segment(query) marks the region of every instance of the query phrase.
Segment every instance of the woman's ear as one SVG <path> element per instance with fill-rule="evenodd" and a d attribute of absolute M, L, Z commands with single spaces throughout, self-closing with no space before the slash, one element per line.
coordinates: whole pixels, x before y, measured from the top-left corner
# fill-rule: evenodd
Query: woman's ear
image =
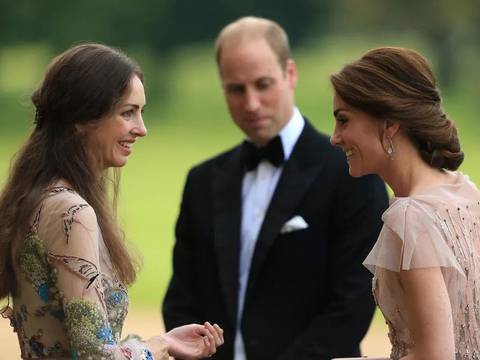
<path fill-rule="evenodd" d="M 389 138 L 393 138 L 397 133 L 400 129 L 400 125 L 398 122 L 388 121 L 390 120 L 385 120 L 384 123 L 384 132 L 383 130 L 384 136 L 385 136 Z"/>
<path fill-rule="evenodd" d="M 78 123 L 74 125 L 75 131 L 76 133 L 81 135 L 85 135 L 89 132 L 95 129 L 96 125 L 95 123 L 88 123 L 84 124 Z"/>
<path fill-rule="evenodd" d="M 83 124 L 78 124 L 78 123 L 74 125 L 75 131 L 77 133 L 82 134 L 86 133 L 87 129 L 87 125 Z"/>

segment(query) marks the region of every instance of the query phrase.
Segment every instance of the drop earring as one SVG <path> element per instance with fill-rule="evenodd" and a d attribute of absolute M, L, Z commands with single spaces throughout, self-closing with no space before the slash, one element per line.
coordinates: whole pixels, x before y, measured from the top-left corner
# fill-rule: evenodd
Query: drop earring
<path fill-rule="evenodd" d="M 392 161 L 395 153 L 395 150 L 392 138 L 389 136 L 387 136 L 388 144 L 388 148 L 387 146 L 386 152 L 388 156 Z"/>

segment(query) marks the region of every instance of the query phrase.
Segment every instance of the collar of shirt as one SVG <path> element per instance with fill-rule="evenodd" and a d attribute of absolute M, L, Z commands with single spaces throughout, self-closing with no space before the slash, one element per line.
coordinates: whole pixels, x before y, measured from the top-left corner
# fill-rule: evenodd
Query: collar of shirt
<path fill-rule="evenodd" d="M 285 157 L 285 161 L 288 161 L 295 145 L 302 132 L 305 125 L 305 121 L 298 108 L 294 106 L 292 117 L 281 130 L 279 134 L 280 138 L 281 138 Z"/>

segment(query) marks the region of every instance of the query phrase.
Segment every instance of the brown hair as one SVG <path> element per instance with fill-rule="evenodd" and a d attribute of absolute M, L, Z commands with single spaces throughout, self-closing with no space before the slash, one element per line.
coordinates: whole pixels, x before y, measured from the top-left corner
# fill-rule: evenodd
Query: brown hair
<path fill-rule="evenodd" d="M 135 265 L 124 241 L 124 236 L 115 219 L 116 200 L 118 193 L 118 169 L 111 180 L 105 170 L 99 175 L 98 166 L 87 149 L 85 132 L 77 131 L 76 126 L 82 124 L 94 124 L 110 113 L 126 92 L 131 78 L 136 75 L 143 81 L 143 75 L 138 65 L 118 50 L 99 44 L 82 44 L 69 49 L 51 61 L 40 87 L 32 94 L 31 100 L 36 109 L 35 122 L 36 126 L 17 155 L 0 198 L 0 299 L 15 291 L 16 282 L 13 277 L 12 256 L 12 249 L 22 241 L 29 229 L 29 220 L 44 198 L 45 191 L 52 182 L 59 179 L 65 179 L 93 208 L 114 268 L 120 279 L 129 285 L 134 281 L 136 274 Z M 113 185 L 113 202 L 108 201 L 107 189 L 110 181 Z"/>
<path fill-rule="evenodd" d="M 360 110 L 380 119 L 398 122 L 409 138 L 418 149 L 424 161 L 434 167 L 456 170 L 463 161 L 464 155 L 461 149 L 456 127 L 443 111 L 441 107 L 441 98 L 434 75 L 425 58 L 418 53 L 409 49 L 393 47 L 381 47 L 369 51 L 358 60 L 347 65 L 337 74 L 331 75 L 330 80 L 336 93 L 343 101 Z"/>
<path fill-rule="evenodd" d="M 265 39 L 276 56 L 279 63 L 282 69 L 286 69 L 287 61 L 291 58 L 291 54 L 288 36 L 282 27 L 277 23 L 268 19 L 249 16 L 240 18 L 224 27 L 219 34 L 215 43 L 215 52 L 217 65 L 220 65 L 221 53 L 223 44 L 227 41 L 234 42 L 239 42 L 243 40 L 261 39 Z"/>

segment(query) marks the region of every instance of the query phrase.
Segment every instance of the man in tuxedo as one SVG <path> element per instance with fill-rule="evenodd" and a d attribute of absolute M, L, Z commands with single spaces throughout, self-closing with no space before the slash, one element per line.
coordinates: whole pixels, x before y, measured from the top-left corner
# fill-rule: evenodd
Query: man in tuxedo
<path fill-rule="evenodd" d="M 173 258 L 173 274 L 163 305 L 163 314 L 167 329 L 193 322 L 211 321 L 220 324 L 225 331 L 225 343 L 215 355 L 215 359 L 236 360 L 324 360 L 342 356 L 359 356 L 359 343 L 367 331 L 374 309 L 369 272 L 360 265 L 373 245 L 381 227 L 381 214 L 388 204 L 384 184 L 375 176 L 354 179 L 349 176 L 344 153 L 330 145 L 328 137 L 316 131 L 295 106 L 294 93 L 297 81 L 297 70 L 290 53 L 287 35 L 279 25 L 267 19 L 246 17 L 229 24 L 219 34 L 216 45 L 216 58 L 226 101 L 233 121 L 244 132 L 246 139 L 242 144 L 192 168 L 187 177 L 180 213 L 176 227 L 176 241 Z"/>

